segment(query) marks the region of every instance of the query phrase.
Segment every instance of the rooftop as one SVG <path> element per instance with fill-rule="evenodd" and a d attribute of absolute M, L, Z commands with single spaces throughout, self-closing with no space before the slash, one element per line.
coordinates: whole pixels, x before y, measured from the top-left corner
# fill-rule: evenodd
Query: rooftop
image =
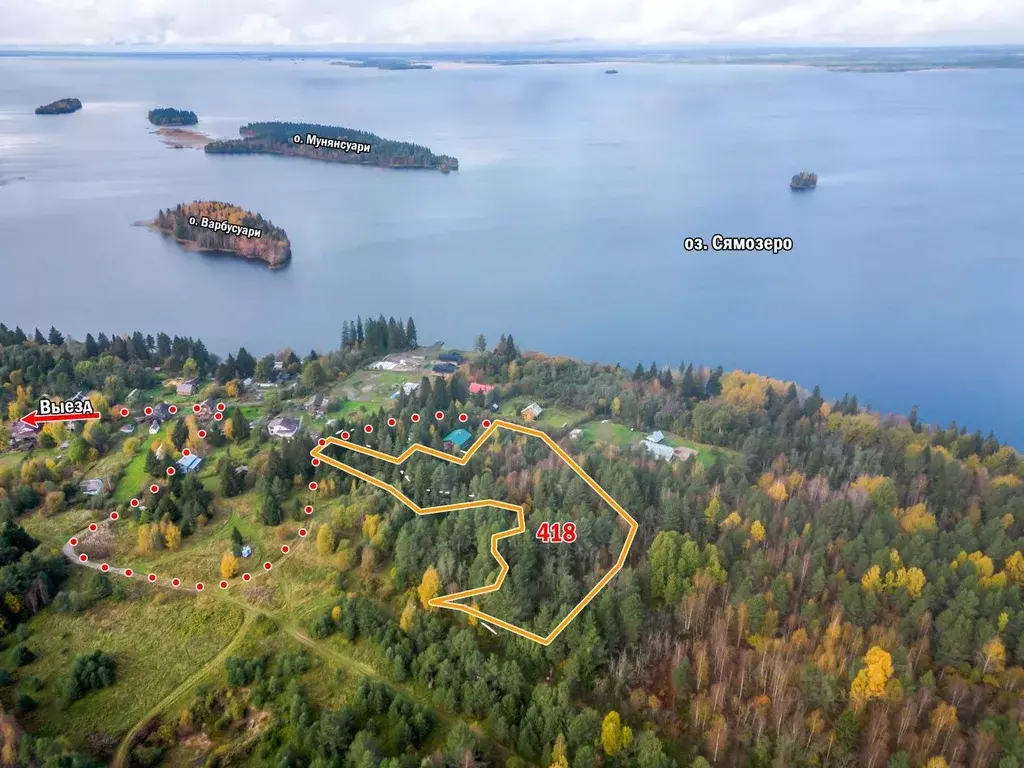
<path fill-rule="evenodd" d="M 444 437 L 444 442 L 451 443 L 460 448 L 462 447 L 472 439 L 472 434 L 466 430 L 461 428 L 453 431 Z"/>

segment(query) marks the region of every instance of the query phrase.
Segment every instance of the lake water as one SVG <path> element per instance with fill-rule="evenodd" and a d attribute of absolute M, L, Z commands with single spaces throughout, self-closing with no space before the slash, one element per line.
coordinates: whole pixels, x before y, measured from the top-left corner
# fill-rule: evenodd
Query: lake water
<path fill-rule="evenodd" d="M 0 180 L 0 322 L 72 333 L 133 331 L 197 335 L 222 355 L 244 343 L 252 352 L 337 347 L 341 322 L 357 315 L 414 315 L 423 341 L 443 339 L 452 347 L 511 331 L 522 347 L 627 365 L 694 360 L 789 378 L 837 397 L 848 391 L 881 410 L 905 413 L 916 403 L 925 421 L 966 423 L 1024 447 L 1024 409 L 1021 405 L 1024 257 L 1020 240 L 1024 191 L 1024 70 L 857 74 L 788 67 L 623 64 L 618 76 L 604 76 L 601 64 L 483 67 L 388 72 L 331 67 L 323 59 L 293 62 L 200 58 L 0 58 Z M 340 124 L 422 144 L 460 159 L 461 171 L 453 174 L 363 168 L 278 157 L 216 157 L 167 147 L 147 124 L 146 110 L 168 104 L 198 112 L 202 131 L 227 138 L 248 120 L 290 120 Z M 193 254 L 133 223 L 192 199 L 221 199 L 260 212 L 289 233 L 294 256 L 290 268 L 276 272 L 228 257 Z M 716 234 L 792 236 L 796 248 L 781 255 L 684 253 L 683 238 Z M 74 115 L 36 117 L 33 107 L 63 96 L 81 97 L 86 107 Z M 787 188 L 790 175 L 806 167 L 821 175 L 816 192 L 796 195 Z"/>

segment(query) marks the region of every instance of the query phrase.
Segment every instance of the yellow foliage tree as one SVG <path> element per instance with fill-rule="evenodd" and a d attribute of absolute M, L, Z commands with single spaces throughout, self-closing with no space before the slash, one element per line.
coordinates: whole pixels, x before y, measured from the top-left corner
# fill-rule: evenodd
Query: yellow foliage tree
<path fill-rule="evenodd" d="M 569 768 L 570 764 L 568 758 L 566 741 L 563 735 L 559 734 L 552 749 L 552 754 L 550 768 Z"/>
<path fill-rule="evenodd" d="M 410 599 L 406 604 L 400 617 L 400 628 L 406 632 L 411 628 L 416 612 L 416 602 Z"/>
<path fill-rule="evenodd" d="M 981 658 L 983 665 L 982 673 L 986 674 L 990 672 L 997 674 L 1005 671 L 1006 653 L 1004 644 L 998 637 L 994 637 L 987 642 L 984 646 L 981 653 Z"/>
<path fill-rule="evenodd" d="M 785 501 L 788 497 L 788 492 L 784 483 L 780 480 L 774 483 L 768 490 L 768 495 L 775 503 L 779 504 Z"/>
<path fill-rule="evenodd" d="M 316 550 L 318 554 L 325 557 L 330 555 L 334 552 L 336 544 L 335 536 L 332 527 L 328 524 L 323 524 L 319 526 L 316 541 Z"/>
<path fill-rule="evenodd" d="M 880 566 L 874 565 L 862 576 L 861 581 L 862 588 L 867 592 L 876 592 L 882 586 L 881 577 Z"/>
<path fill-rule="evenodd" d="M 233 379 L 226 383 L 225 389 L 227 396 L 231 398 L 237 398 L 239 394 L 239 389 L 240 385 L 237 379 Z"/>
<path fill-rule="evenodd" d="M 428 604 L 430 600 L 438 595 L 440 588 L 440 578 L 436 569 L 432 565 L 425 571 L 417 591 L 422 607 L 429 610 L 435 609 Z"/>
<path fill-rule="evenodd" d="M 740 526 L 744 521 L 737 511 L 733 510 L 722 522 L 721 527 L 728 529 Z"/>
<path fill-rule="evenodd" d="M 624 747 L 623 740 L 623 729 L 619 713 L 613 710 L 607 713 L 602 723 L 601 730 L 601 745 L 606 755 L 613 757 L 617 755 Z"/>
<path fill-rule="evenodd" d="M 168 549 L 172 551 L 176 551 L 180 548 L 182 537 L 180 528 L 172 523 L 168 522 L 160 526 L 160 531 L 163 535 L 165 544 Z"/>
<path fill-rule="evenodd" d="M 929 759 L 926 764 L 926 768 L 948 768 L 948 763 L 942 756 L 936 756 Z"/>
<path fill-rule="evenodd" d="M 922 530 L 934 530 L 938 526 L 934 515 L 928 511 L 925 504 L 920 503 L 907 508 L 898 508 L 894 510 L 894 514 L 900 524 L 902 530 L 907 533 L 912 533 Z"/>
<path fill-rule="evenodd" d="M 336 605 L 332 607 L 331 614 L 332 621 L 337 624 L 340 620 L 342 612 L 340 605 Z"/>
<path fill-rule="evenodd" d="M 756 520 L 751 524 L 750 535 L 753 540 L 757 542 L 763 542 L 766 534 L 764 527 L 760 520 Z"/>
<path fill-rule="evenodd" d="M 859 671 L 851 684 L 850 697 L 855 706 L 861 706 L 869 700 L 882 698 L 886 696 L 886 687 L 893 673 L 893 668 L 890 654 L 879 646 L 873 646 L 865 655 L 864 659 L 866 666 Z"/>
<path fill-rule="evenodd" d="M 717 495 L 714 495 L 704 511 L 705 519 L 709 525 L 716 525 L 722 512 L 722 505 Z"/>
<path fill-rule="evenodd" d="M 1006 558 L 1004 565 L 1004 571 L 1013 582 L 1020 585 L 1024 585 L 1024 553 L 1017 551 Z"/>
<path fill-rule="evenodd" d="M 226 551 L 222 556 L 219 571 L 222 579 L 228 579 L 234 577 L 237 573 L 239 569 L 239 559 L 230 551 Z"/>

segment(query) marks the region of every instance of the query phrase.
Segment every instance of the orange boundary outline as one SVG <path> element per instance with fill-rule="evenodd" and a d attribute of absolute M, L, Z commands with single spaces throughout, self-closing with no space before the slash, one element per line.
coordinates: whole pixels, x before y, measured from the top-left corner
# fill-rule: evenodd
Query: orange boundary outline
<path fill-rule="evenodd" d="M 493 584 L 431 599 L 429 605 L 463 612 L 546 646 L 550 645 L 555 639 L 610 581 L 623 566 L 638 528 L 637 522 L 550 437 L 543 431 L 496 419 L 480 436 L 460 458 L 419 443 L 410 446 L 397 457 L 334 437 L 327 437 L 324 446 L 316 446 L 311 452 L 312 456 L 352 476 L 363 480 L 389 493 L 419 515 L 430 515 L 475 508 L 490 507 L 516 512 L 518 521 L 515 527 L 493 534 L 491 538 L 491 553 L 500 566 L 500 573 Z M 324 454 L 324 450 L 332 444 L 396 465 L 402 464 L 415 453 L 423 453 L 461 466 L 465 466 L 482 445 L 501 428 L 539 438 L 585 481 L 627 523 L 629 530 L 626 540 L 615 564 L 590 591 L 546 637 L 541 636 L 488 614 L 474 607 L 461 604 L 455 601 L 498 591 L 509 570 L 509 566 L 498 550 L 498 541 L 525 532 L 525 512 L 523 506 L 495 500 L 481 500 L 424 508 L 420 507 L 397 488 Z"/>

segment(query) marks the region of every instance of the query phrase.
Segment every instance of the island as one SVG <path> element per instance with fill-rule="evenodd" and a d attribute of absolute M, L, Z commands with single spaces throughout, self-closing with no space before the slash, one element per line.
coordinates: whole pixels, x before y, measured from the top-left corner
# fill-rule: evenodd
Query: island
<path fill-rule="evenodd" d="M 369 165 L 393 168 L 430 169 L 448 173 L 459 169 L 458 159 L 447 155 L 436 155 L 428 148 L 412 143 L 384 139 L 372 133 L 336 126 L 286 122 L 256 122 L 240 127 L 241 139 L 211 141 L 205 147 L 206 152 L 212 154 L 274 154 L 304 157 L 323 161 Z"/>
<path fill-rule="evenodd" d="M 291 260 L 290 242 L 285 231 L 260 215 L 231 204 L 215 201 L 195 201 L 191 203 L 180 204 L 173 209 L 161 210 L 149 225 L 153 229 L 173 238 L 190 250 L 233 254 L 251 260 L 264 261 L 272 270 L 283 266 Z"/>
<path fill-rule="evenodd" d="M 67 97 L 36 108 L 34 114 L 42 115 L 66 114 L 75 112 L 82 109 L 82 102 L 77 98 Z"/>
<path fill-rule="evenodd" d="M 340 66 L 344 66 L 352 68 L 374 68 L 382 70 L 429 70 L 433 69 L 433 65 L 426 63 L 413 62 L 402 59 L 365 59 L 356 61 L 334 61 L 330 62 L 331 65 Z"/>
<path fill-rule="evenodd" d="M 790 187 L 794 190 L 807 190 L 816 188 L 818 178 L 817 174 L 812 172 L 803 171 L 791 177 Z"/>
<path fill-rule="evenodd" d="M 605 70 L 604 74 L 609 75 L 614 75 L 619 73 L 617 69 L 608 69 L 606 70 Z"/>
<path fill-rule="evenodd" d="M 194 125 L 198 123 L 198 117 L 194 112 L 187 110 L 181 110 L 169 107 L 150 110 L 148 113 L 149 122 L 158 126 L 177 126 Z"/>

